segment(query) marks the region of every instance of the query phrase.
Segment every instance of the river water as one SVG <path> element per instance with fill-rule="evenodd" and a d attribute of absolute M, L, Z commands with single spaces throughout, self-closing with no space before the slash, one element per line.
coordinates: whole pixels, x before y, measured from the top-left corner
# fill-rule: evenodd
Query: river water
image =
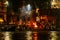
<path fill-rule="evenodd" d="M 0 32 L 0 40 L 60 40 L 60 31 L 21 31 L 19 32 Z"/>

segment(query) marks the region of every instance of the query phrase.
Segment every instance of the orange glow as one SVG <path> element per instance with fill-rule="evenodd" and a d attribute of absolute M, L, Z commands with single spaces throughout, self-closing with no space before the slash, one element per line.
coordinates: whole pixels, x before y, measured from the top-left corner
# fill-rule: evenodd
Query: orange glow
<path fill-rule="evenodd" d="M 4 21 L 1 17 L 0 20 L 0 22 L 3 22 Z"/>
<path fill-rule="evenodd" d="M 36 13 L 40 13 L 38 12 L 39 8 L 36 8 Z"/>
<path fill-rule="evenodd" d="M 27 20 L 26 25 L 29 25 L 30 27 L 31 24 L 29 20 L 28 22 Z"/>
<path fill-rule="evenodd" d="M 48 21 L 48 17 L 45 15 L 43 16 L 41 16 L 40 19 L 42 20 L 43 19 L 47 21 Z"/>
<path fill-rule="evenodd" d="M 34 40 L 38 40 L 37 33 L 38 32 L 34 32 L 33 34 L 33 38 Z"/>
<path fill-rule="evenodd" d="M 37 28 L 38 27 L 36 23 L 33 23 L 34 27 Z"/>
<path fill-rule="evenodd" d="M 34 37 L 34 40 L 37 40 L 37 37 Z"/>
<path fill-rule="evenodd" d="M 35 27 L 38 27 L 36 24 Z"/>

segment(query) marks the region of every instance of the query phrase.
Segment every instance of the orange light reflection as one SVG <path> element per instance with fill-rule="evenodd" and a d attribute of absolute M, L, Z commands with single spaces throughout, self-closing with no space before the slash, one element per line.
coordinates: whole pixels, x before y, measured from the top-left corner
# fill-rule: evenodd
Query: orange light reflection
<path fill-rule="evenodd" d="M 33 35 L 33 40 L 38 40 L 37 32 L 34 32 Z"/>

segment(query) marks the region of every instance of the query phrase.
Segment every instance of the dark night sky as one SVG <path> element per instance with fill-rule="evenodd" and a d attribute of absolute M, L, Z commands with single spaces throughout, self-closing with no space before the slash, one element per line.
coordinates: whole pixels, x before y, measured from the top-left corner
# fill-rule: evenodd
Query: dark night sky
<path fill-rule="evenodd" d="M 12 2 L 12 6 L 14 11 L 17 12 L 19 7 L 21 7 L 24 3 L 25 5 L 29 3 L 33 6 L 34 9 L 36 5 L 37 6 L 41 8 L 43 8 L 43 6 L 47 4 L 44 3 L 48 1 L 49 0 L 9 0 Z M 23 2 L 24 1 L 26 2 Z"/>

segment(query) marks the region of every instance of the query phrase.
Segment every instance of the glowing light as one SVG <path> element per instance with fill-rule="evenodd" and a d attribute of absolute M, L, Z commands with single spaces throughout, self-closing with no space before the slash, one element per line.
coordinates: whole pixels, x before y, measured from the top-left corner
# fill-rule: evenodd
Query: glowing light
<path fill-rule="evenodd" d="M 29 17 L 30 13 L 31 15 L 31 11 L 26 11 L 26 15 L 27 13 Z"/>
<path fill-rule="evenodd" d="M 33 40 L 38 40 L 37 32 L 34 32 L 33 35 Z"/>
<path fill-rule="evenodd" d="M 6 1 L 7 6 L 8 5 L 8 1 Z"/>
<path fill-rule="evenodd" d="M 6 4 L 6 8 L 9 4 L 8 1 L 7 1 L 3 4 Z"/>
<path fill-rule="evenodd" d="M 1 17 L 0 20 L 0 22 L 3 22 L 4 21 Z"/>
<path fill-rule="evenodd" d="M 21 20 L 20 18 L 19 23 L 18 25 L 22 25 L 22 18 Z"/>
<path fill-rule="evenodd" d="M 51 5 L 57 5 L 58 3 L 53 1 L 52 3 L 51 1 Z"/>
<path fill-rule="evenodd" d="M 26 37 L 27 40 L 32 40 L 32 32 L 31 31 L 27 31 L 26 34 L 27 39 Z"/>
<path fill-rule="evenodd" d="M 22 16 L 20 17 L 27 15 L 25 16 L 30 17 L 31 11 L 32 13 L 31 9 L 31 5 L 29 4 L 25 6 L 22 6 L 22 8 L 19 8 L 21 12 L 20 16 Z"/>
<path fill-rule="evenodd" d="M 51 8 L 60 8 L 60 1 L 56 0 L 52 0 L 51 3 Z"/>
<path fill-rule="evenodd" d="M 36 21 L 40 21 L 40 18 L 38 17 L 36 17 Z"/>
<path fill-rule="evenodd" d="M 34 26 L 37 27 L 37 25 Z"/>
<path fill-rule="evenodd" d="M 55 31 L 51 31 L 50 34 L 51 40 L 57 40 L 58 36 L 57 37 L 57 32 Z"/>
<path fill-rule="evenodd" d="M 26 7 L 26 10 L 29 11 L 31 10 L 31 7 L 29 3 Z"/>
<path fill-rule="evenodd" d="M 5 32 L 4 35 L 4 39 L 7 40 L 11 40 L 11 37 L 10 32 Z"/>
<path fill-rule="evenodd" d="M 36 8 L 36 13 L 40 13 L 38 12 L 39 8 Z"/>
<path fill-rule="evenodd" d="M 30 27 L 31 24 L 29 20 L 26 24 L 27 25 L 29 25 Z"/>
<path fill-rule="evenodd" d="M 34 27 L 37 28 L 38 27 L 36 23 L 33 23 Z"/>
<path fill-rule="evenodd" d="M 31 11 L 31 5 L 29 3 L 26 7 L 26 14 L 30 15 Z"/>

